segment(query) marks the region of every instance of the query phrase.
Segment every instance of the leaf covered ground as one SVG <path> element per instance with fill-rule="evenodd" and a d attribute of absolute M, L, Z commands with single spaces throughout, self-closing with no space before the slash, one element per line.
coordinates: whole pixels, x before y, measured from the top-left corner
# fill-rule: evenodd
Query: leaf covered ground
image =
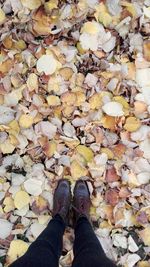
<path fill-rule="evenodd" d="M 96 232 L 108 256 L 115 260 L 118 266 L 131 267 L 150 267 L 150 112 L 150 0 L 142 0 L 123 1 L 115 0 L 81 0 L 77 1 L 37 0 L 0 0 L 0 7 L 0 181 L 0 256 L 1 266 L 11 263 L 25 252 L 30 244 L 46 226 L 51 216 L 53 193 L 58 180 L 64 177 L 70 180 L 73 189 L 76 180 L 83 176 L 88 182 L 92 200 L 91 216 Z M 60 262 L 61 267 L 71 266 L 72 256 L 73 231 L 67 228 L 64 238 L 64 250 Z"/>

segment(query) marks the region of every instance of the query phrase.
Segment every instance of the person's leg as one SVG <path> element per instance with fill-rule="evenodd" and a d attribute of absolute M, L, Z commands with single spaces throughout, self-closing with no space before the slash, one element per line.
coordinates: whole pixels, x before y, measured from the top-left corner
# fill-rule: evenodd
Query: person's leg
<path fill-rule="evenodd" d="M 109 260 L 106 256 L 102 248 L 100 243 L 95 234 L 91 224 L 90 225 L 89 218 L 89 214 L 91 202 L 90 199 L 90 194 L 88 188 L 87 183 L 81 180 L 79 180 L 76 184 L 74 191 L 74 198 L 73 205 L 75 212 L 74 211 L 75 219 L 75 233 L 74 252 L 74 256 L 73 267 L 115 267 L 116 265 Z"/>
<path fill-rule="evenodd" d="M 62 239 L 65 228 L 65 224 L 63 220 L 60 215 L 56 215 L 49 223 L 47 227 L 40 235 L 36 240 L 36 241 L 31 244 L 27 252 L 21 257 L 9 266 L 12 267 L 58 267 L 59 258 L 61 254 L 62 248 Z"/>
<path fill-rule="evenodd" d="M 72 267 L 114 267 L 116 266 L 112 261 L 107 258 L 103 250 L 99 241 L 96 236 L 92 227 L 90 223 L 86 217 L 80 217 L 77 222 L 75 229 L 75 233 L 74 252 L 74 259 Z"/>
<path fill-rule="evenodd" d="M 61 254 L 62 248 L 62 241 L 63 235 L 67 222 L 68 216 L 71 200 L 71 194 L 70 183 L 66 180 L 61 180 L 58 184 L 54 194 L 53 217 L 53 218 L 49 223 L 47 227 L 40 235 L 35 242 L 33 242 L 26 253 L 20 258 L 16 261 L 9 266 L 11 267 L 58 267 L 59 258 Z"/>

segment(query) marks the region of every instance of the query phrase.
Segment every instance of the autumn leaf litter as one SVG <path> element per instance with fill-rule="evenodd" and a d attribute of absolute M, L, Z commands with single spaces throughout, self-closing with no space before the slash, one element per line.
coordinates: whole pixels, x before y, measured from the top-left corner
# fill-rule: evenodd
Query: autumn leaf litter
<path fill-rule="evenodd" d="M 70 180 L 73 189 L 76 180 L 83 176 L 88 182 L 92 200 L 91 216 L 97 236 L 108 256 L 117 262 L 118 266 L 133 267 L 150 267 L 150 125 L 150 42 L 149 38 L 150 16 L 150 0 L 130 1 L 108 0 L 104 1 L 90 0 L 71 1 L 17 0 L 1 1 L 0 14 L 0 38 L 1 42 L 0 63 L 0 203 L 0 258 L 2 263 L 10 264 L 19 256 L 23 255 L 29 246 L 46 226 L 51 217 L 53 203 L 53 193 L 58 180 L 64 177 Z M 73 258 L 72 248 L 73 232 L 69 227 L 66 232 L 64 238 L 64 256 L 61 257 L 60 266 L 70 266 Z"/>

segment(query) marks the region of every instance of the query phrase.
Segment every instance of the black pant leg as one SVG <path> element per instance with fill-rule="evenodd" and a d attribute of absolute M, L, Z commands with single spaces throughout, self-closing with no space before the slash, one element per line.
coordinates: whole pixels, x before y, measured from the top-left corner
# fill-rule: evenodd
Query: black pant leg
<path fill-rule="evenodd" d="M 31 244 L 27 252 L 21 257 L 9 266 L 12 267 L 58 267 L 59 258 L 61 254 L 62 250 L 62 240 L 65 228 L 65 224 L 62 219 L 59 215 L 56 215 L 49 223 L 47 227 L 39 236 L 36 240 L 36 241 Z"/>
<path fill-rule="evenodd" d="M 83 217 L 81 217 L 78 221 L 75 229 L 75 233 L 74 254 L 74 259 L 72 267 L 114 267 L 116 266 L 111 260 L 107 258 L 97 237 L 96 236 L 92 227 L 90 223 L 87 218 Z"/>

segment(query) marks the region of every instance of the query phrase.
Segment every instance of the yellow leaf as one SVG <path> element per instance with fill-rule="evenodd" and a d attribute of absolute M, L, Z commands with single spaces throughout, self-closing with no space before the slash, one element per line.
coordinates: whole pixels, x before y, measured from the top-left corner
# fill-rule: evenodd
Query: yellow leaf
<path fill-rule="evenodd" d="M 101 148 L 101 153 L 105 153 L 108 157 L 108 159 L 113 159 L 114 157 L 114 155 L 112 151 L 108 148 Z"/>
<path fill-rule="evenodd" d="M 15 146 L 11 144 L 9 139 L 8 138 L 5 142 L 0 144 L 0 149 L 3 154 L 10 154 L 14 151 L 15 147 Z"/>
<path fill-rule="evenodd" d="M 136 14 L 136 10 L 134 4 L 130 3 L 126 1 L 122 1 L 121 4 L 122 6 L 126 7 L 126 9 L 130 12 L 133 17 L 135 17 L 137 13 Z"/>
<path fill-rule="evenodd" d="M 100 94 L 96 93 L 94 95 L 90 97 L 89 102 L 91 110 L 92 109 L 99 109 L 102 105 L 102 98 Z"/>
<path fill-rule="evenodd" d="M 145 41 L 143 46 L 144 52 L 144 58 L 148 61 L 150 61 L 150 41 Z"/>
<path fill-rule="evenodd" d="M 100 3 L 100 5 L 96 6 L 96 13 L 94 15 L 97 20 L 98 21 L 104 25 L 106 27 L 110 25 L 112 21 L 112 17 L 111 16 L 108 12 L 107 8 L 106 7 L 103 3 Z"/>
<path fill-rule="evenodd" d="M 14 203 L 15 207 L 19 210 L 23 208 L 24 207 L 29 204 L 30 200 L 30 196 L 24 191 L 20 191 L 15 194 Z"/>
<path fill-rule="evenodd" d="M 136 76 L 136 72 L 135 63 L 131 62 L 129 62 L 126 64 L 128 69 L 128 74 L 124 77 L 128 80 L 135 80 Z"/>
<path fill-rule="evenodd" d="M 131 171 L 128 175 L 128 183 L 131 188 L 137 187 L 141 185 L 140 184 L 137 179 L 136 175 Z"/>
<path fill-rule="evenodd" d="M 12 59 L 6 59 L 6 60 L 0 63 L 0 72 L 4 73 L 8 73 L 11 68 L 12 68 L 13 64 L 13 63 Z"/>
<path fill-rule="evenodd" d="M 138 130 L 140 128 L 141 124 L 140 120 L 138 118 L 134 117 L 128 117 L 124 126 L 124 129 L 128 131 L 129 132 L 134 132 Z"/>
<path fill-rule="evenodd" d="M 36 74 L 35 73 L 31 73 L 28 78 L 27 80 L 27 84 L 29 91 L 39 90 L 38 89 L 38 78 Z"/>
<path fill-rule="evenodd" d="M 144 15 L 149 18 L 150 18 L 150 7 L 146 7 L 145 6 L 143 7 Z"/>
<path fill-rule="evenodd" d="M 24 40 L 19 40 L 14 43 L 14 48 L 20 50 L 25 50 L 26 48 L 26 44 Z"/>
<path fill-rule="evenodd" d="M 76 92 L 76 96 L 77 100 L 76 101 L 75 106 L 79 106 L 83 104 L 85 102 L 86 98 L 85 94 L 82 92 L 78 92 L 80 91 Z"/>
<path fill-rule="evenodd" d="M 86 50 L 83 49 L 81 43 L 79 41 L 77 44 L 77 48 L 78 52 L 82 55 L 86 53 Z"/>
<path fill-rule="evenodd" d="M 71 169 L 71 174 L 73 178 L 73 179 L 77 180 L 77 179 L 87 175 L 88 174 L 88 170 L 82 166 L 75 160 L 73 160 L 71 164 L 71 168 L 70 171 Z"/>
<path fill-rule="evenodd" d="M 51 219 L 50 215 L 40 215 L 39 214 L 38 219 L 39 224 L 43 224 L 41 225 L 47 224 L 50 219 Z"/>
<path fill-rule="evenodd" d="M 9 136 L 10 142 L 12 145 L 16 146 L 20 143 L 19 142 L 15 135 L 10 134 Z"/>
<path fill-rule="evenodd" d="M 56 0 L 51 0 L 47 2 L 44 4 L 45 11 L 48 13 L 52 11 L 53 9 L 57 9 L 58 1 Z"/>
<path fill-rule="evenodd" d="M 104 128 L 108 129 L 115 130 L 116 121 L 115 117 L 112 117 L 107 115 L 103 117 L 101 121 L 102 124 Z"/>
<path fill-rule="evenodd" d="M 18 135 L 20 131 L 20 128 L 18 122 L 15 120 L 11 121 L 8 125 L 10 128 L 11 129 L 7 131 L 9 131 L 9 134 L 16 135 Z"/>
<path fill-rule="evenodd" d="M 141 238 L 146 246 L 150 246 L 150 226 L 147 226 L 144 230 L 140 231 L 139 234 Z"/>
<path fill-rule="evenodd" d="M 1 25 L 5 22 L 6 18 L 4 11 L 0 8 L 0 25 Z"/>
<path fill-rule="evenodd" d="M 79 145 L 80 144 L 79 140 L 75 140 L 71 139 L 73 140 L 68 141 L 70 140 L 66 141 L 64 141 L 67 146 L 71 149 L 73 149 Z"/>
<path fill-rule="evenodd" d="M 140 261 L 139 263 L 138 261 L 137 267 L 150 267 L 150 262 L 146 261 Z"/>
<path fill-rule="evenodd" d="M 6 213 L 7 213 L 15 209 L 14 202 L 12 198 L 10 197 L 6 197 L 3 202 L 4 206 L 5 204 L 4 211 Z"/>
<path fill-rule="evenodd" d="M 94 21 L 93 22 L 87 21 L 89 22 L 86 22 L 82 28 L 81 32 L 83 32 L 81 33 L 85 32 L 89 34 L 94 35 L 98 33 L 99 31 L 99 27 L 98 23 Z"/>
<path fill-rule="evenodd" d="M 71 106 L 75 104 L 76 102 L 76 94 L 72 92 L 65 92 L 65 93 L 61 95 L 61 99 L 62 103 L 64 103 L 68 105 L 72 105 Z"/>
<path fill-rule="evenodd" d="M 48 105 L 52 106 L 56 106 L 60 105 L 60 98 L 59 97 L 54 95 L 51 95 L 47 97 L 47 99 Z"/>
<path fill-rule="evenodd" d="M 79 145 L 78 147 L 77 145 L 76 151 L 88 162 L 89 162 L 93 159 L 94 155 L 92 150 L 90 150 L 92 149 L 83 145 Z"/>
<path fill-rule="evenodd" d="M 43 148 L 43 150 L 44 154 L 48 157 L 52 157 L 56 151 L 57 149 L 57 144 L 53 141 L 50 141 L 46 142 L 42 148 Z"/>
<path fill-rule="evenodd" d="M 129 109 L 129 105 L 127 101 L 126 101 L 124 97 L 120 96 L 115 96 L 114 98 L 113 96 L 113 101 L 115 101 L 121 104 L 122 104 L 123 108 L 128 109 Z"/>
<path fill-rule="evenodd" d="M 20 116 L 19 121 L 19 125 L 23 128 L 30 128 L 32 126 L 33 122 L 33 117 L 31 115 L 27 114 L 24 114 Z"/>
<path fill-rule="evenodd" d="M 11 241 L 9 249 L 7 255 L 7 261 L 8 265 L 10 264 L 17 259 L 17 258 L 22 256 L 27 250 L 29 246 L 29 244 L 21 240 L 15 240 Z"/>
<path fill-rule="evenodd" d="M 41 3 L 41 0 L 29 0 L 31 1 L 27 0 L 21 0 L 22 5 L 27 8 L 31 10 L 33 10 L 39 7 L 40 7 Z"/>
<path fill-rule="evenodd" d="M 66 67 L 65 67 L 59 70 L 61 71 L 59 71 L 60 75 L 65 79 L 63 80 L 67 81 L 72 77 L 73 73 L 73 72 L 72 68 Z"/>
<path fill-rule="evenodd" d="M 12 36 L 11 35 L 7 35 L 3 40 L 4 41 L 2 41 L 5 48 L 7 49 L 11 49 L 12 45 L 13 45 Z"/>

